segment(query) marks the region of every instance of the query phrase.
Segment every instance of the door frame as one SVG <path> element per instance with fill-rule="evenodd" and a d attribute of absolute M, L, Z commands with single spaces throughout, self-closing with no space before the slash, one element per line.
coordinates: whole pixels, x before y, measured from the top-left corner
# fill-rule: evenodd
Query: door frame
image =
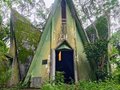
<path fill-rule="evenodd" d="M 56 67 L 55 68 L 56 64 L 56 52 L 55 52 L 60 45 L 56 48 L 55 49 L 51 49 L 51 55 L 50 68 L 50 80 L 55 81 L 55 73 L 56 69 L 55 71 Z M 73 48 L 68 44 L 68 45 L 73 51 L 73 57 L 74 61 L 73 59 L 74 69 L 74 75 L 75 83 L 79 82 L 78 81 L 78 76 L 77 72 L 78 74 L 77 69 L 77 54 Z"/>
<path fill-rule="evenodd" d="M 74 50 L 73 49 L 66 49 L 64 48 L 64 49 L 57 49 L 55 50 L 55 74 L 56 74 L 57 68 L 56 65 L 59 65 L 60 64 L 60 66 L 62 66 L 63 67 L 62 71 L 64 71 L 64 66 L 63 66 L 64 64 L 63 63 L 61 64 L 59 63 L 59 61 L 58 62 L 59 64 L 57 64 L 58 57 L 57 56 L 58 56 L 58 54 L 60 51 L 61 53 L 64 52 L 64 54 L 61 54 L 61 57 L 64 57 L 64 55 L 65 53 L 69 53 L 70 54 L 70 57 L 72 55 L 72 58 L 70 59 L 71 64 L 70 65 L 68 64 L 71 67 L 70 72 L 72 70 L 72 72 L 71 75 L 70 75 L 73 80 L 75 84 L 75 71 L 74 71 L 75 69 L 74 69 Z M 67 58 L 66 59 L 62 59 L 65 60 L 66 65 L 68 63 L 66 61 Z M 67 75 L 67 74 L 69 75 L 68 73 L 65 72 L 66 74 L 65 75 Z M 68 77 L 66 77 L 66 79 L 68 79 Z M 71 83 L 71 80 L 70 80 L 70 83 Z M 73 66 L 71 67 L 71 65 Z M 67 66 L 66 68 L 68 68 Z M 65 78 L 64 79 L 66 81 Z M 67 82 L 68 83 L 69 81 Z M 63 56 L 62 55 L 63 55 Z M 66 56 L 65 57 L 66 57 Z M 63 61 L 64 62 L 64 61 Z M 69 62 L 69 61 L 68 61 Z M 72 74 L 73 74 L 73 75 Z M 55 75 L 56 76 L 56 75 Z M 66 82 L 65 83 L 66 83 Z"/>

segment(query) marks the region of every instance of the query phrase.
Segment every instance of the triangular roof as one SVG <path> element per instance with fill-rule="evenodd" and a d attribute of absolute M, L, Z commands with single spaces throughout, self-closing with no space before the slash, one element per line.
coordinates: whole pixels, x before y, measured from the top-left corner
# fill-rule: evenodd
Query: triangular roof
<path fill-rule="evenodd" d="M 19 59 L 22 61 L 23 58 L 25 60 L 29 55 L 33 55 L 31 54 L 35 52 L 34 51 L 37 47 L 38 43 L 40 39 L 41 34 L 42 34 L 39 29 L 38 29 L 29 22 L 31 21 L 29 21 L 23 16 L 16 11 L 17 10 L 11 9 L 11 25 L 12 23 L 11 27 L 14 27 L 10 29 L 13 29 L 10 31 L 13 35 L 11 36 L 15 35 L 14 37 L 16 41 L 17 49 L 18 53 L 19 51 L 18 58 Z M 24 57 L 23 52 L 27 53 L 26 54 Z M 35 48 L 33 51 L 31 47 Z M 36 36 L 36 37 L 33 36 L 37 35 Z M 13 30 L 13 32 L 11 31 Z"/>
<path fill-rule="evenodd" d="M 75 20 L 78 31 L 78 32 L 81 37 L 83 43 L 84 43 L 88 42 L 87 36 L 85 31 L 84 30 L 82 26 L 82 23 L 78 16 L 78 15 L 73 2 L 72 0 L 65 0 L 70 10 L 71 14 L 74 19 Z M 44 27 L 44 31 L 47 27 L 48 29 L 48 25 L 49 26 L 52 19 L 53 14 L 54 15 L 57 8 L 60 3 L 61 5 L 61 1 L 63 0 L 55 0 L 52 7 L 51 11 L 48 18 Z"/>
<path fill-rule="evenodd" d="M 50 26 L 54 23 L 52 23 L 53 17 L 55 14 L 59 14 L 57 13 L 56 12 L 58 8 L 59 10 L 61 3 L 62 0 L 55 0 L 55 1 L 51 10 L 51 12 L 48 18 L 43 31 L 40 42 L 37 49 L 36 54 L 35 54 L 32 62 L 26 77 L 24 81 L 24 84 L 28 82 L 32 75 L 32 77 L 38 76 L 36 77 L 40 76 L 44 76 L 45 78 L 45 75 L 44 75 L 47 71 L 43 69 L 46 69 L 44 64 L 43 66 L 41 62 L 44 61 L 42 60 L 48 58 L 49 55 L 50 57 L 51 53 L 50 49 L 51 51 L 51 43 L 53 39 L 53 42 L 55 41 L 54 38 L 51 37 L 51 30 L 53 30 L 52 26 Z M 86 40 L 88 40 L 85 32 L 82 26 L 81 22 L 78 17 L 77 13 L 75 9 L 75 7 L 72 0 L 66 0 L 66 3 L 69 9 L 70 16 L 72 19 L 74 23 L 72 25 L 76 27 L 70 31 L 75 30 L 75 34 L 73 34 L 72 34 L 73 36 L 69 36 L 70 37 L 72 37 L 72 40 L 68 39 L 70 40 L 66 41 L 70 43 L 66 43 L 64 45 L 64 41 L 60 41 L 59 43 L 61 44 L 56 43 L 57 41 L 55 43 L 55 46 L 54 43 L 52 43 L 52 45 L 54 45 L 52 48 L 53 49 L 55 49 L 55 47 L 60 48 L 61 48 L 62 45 L 62 48 L 67 48 L 72 49 L 74 47 L 78 52 L 79 50 L 79 54 L 81 54 L 80 59 L 82 59 L 86 60 L 86 57 L 84 52 L 84 48 L 83 44 L 84 44 L 89 41 Z M 89 68 L 87 68 L 86 71 L 84 69 L 82 74 L 84 73 L 88 73 Z M 77 47 L 72 46 L 73 44 L 73 43 L 69 41 L 74 41 L 74 42 L 76 46 Z M 84 64 L 83 66 L 87 65 L 88 64 Z M 38 72 L 41 70 L 42 70 L 42 72 Z M 86 78 L 87 76 L 89 74 L 86 74 Z M 54 30 L 52 33 L 54 33 L 55 29 Z M 57 25 L 59 25 L 58 22 Z M 58 40 L 58 37 L 56 39 Z M 74 38 L 74 35 L 76 35 L 75 36 Z M 74 40 L 75 39 L 76 39 L 76 41 Z M 57 17 L 56 19 L 58 19 Z M 71 31 L 70 33 L 72 33 Z M 55 35 L 57 36 L 59 35 Z M 70 46 L 69 44 L 71 44 Z"/>
<path fill-rule="evenodd" d="M 32 61 L 28 60 L 28 58 L 33 56 L 35 50 L 36 50 L 38 43 L 40 39 L 41 33 L 39 30 L 40 29 L 35 28 L 26 18 L 19 14 L 16 10 L 12 9 L 11 10 L 10 26 L 10 50 L 9 52 L 11 56 L 12 59 L 13 57 L 13 62 L 11 63 L 14 64 L 14 61 L 18 61 L 19 61 L 19 66 L 22 63 L 23 64 L 30 62 L 29 63 Z M 22 68 L 13 68 L 16 67 L 15 64 L 14 66 L 12 65 L 13 70 L 13 71 L 19 71 L 19 70 L 21 71 L 21 69 Z M 25 76 L 21 73 L 23 72 L 20 72 L 18 75 L 19 75 L 19 78 L 21 75 L 21 79 Z M 26 66 L 24 70 L 26 70 L 26 72 L 28 68 Z M 14 73 L 12 74 L 17 74 L 16 72 L 12 72 Z M 16 65 L 18 65 L 18 63 L 16 62 Z M 14 76 L 12 75 L 13 77 L 11 78 L 14 78 Z M 13 69 L 18 69 L 16 70 Z M 24 51 L 24 55 L 23 53 Z"/>

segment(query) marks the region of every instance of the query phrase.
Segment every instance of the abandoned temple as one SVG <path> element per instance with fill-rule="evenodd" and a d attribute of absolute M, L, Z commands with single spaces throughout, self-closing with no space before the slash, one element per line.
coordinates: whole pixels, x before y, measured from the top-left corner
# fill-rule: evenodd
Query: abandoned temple
<path fill-rule="evenodd" d="M 85 35 L 87 34 L 82 27 L 81 21 L 79 19 L 73 3 L 72 0 L 55 0 L 55 1 L 51 10 L 52 10 L 45 25 L 43 32 L 41 32 L 36 28 L 27 20 L 17 12 L 15 10 L 11 10 L 10 30 L 11 34 L 10 43 L 10 54 L 12 58 L 11 63 L 12 61 L 12 72 L 11 83 L 9 84 L 13 85 L 21 81 L 22 81 L 23 84 L 28 84 L 30 88 L 31 87 L 40 87 L 41 83 L 43 83 L 48 80 L 53 80 L 57 79 L 55 77 L 57 72 L 63 72 L 64 78 L 64 83 L 77 82 L 80 80 L 91 80 L 95 79 L 95 74 L 93 70 L 90 65 L 89 61 L 88 61 L 84 50 L 84 46 L 88 41 L 88 37 Z M 90 34 L 88 31 L 89 35 L 87 36 L 90 36 Z M 24 52 L 25 54 L 22 53 Z"/>

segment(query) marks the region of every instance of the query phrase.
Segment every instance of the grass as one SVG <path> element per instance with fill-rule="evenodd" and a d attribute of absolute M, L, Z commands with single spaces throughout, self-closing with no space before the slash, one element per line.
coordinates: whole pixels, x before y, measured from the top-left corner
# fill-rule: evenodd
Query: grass
<path fill-rule="evenodd" d="M 76 84 L 69 85 L 67 84 L 61 83 L 54 85 L 56 84 L 49 84 L 51 83 L 44 84 L 41 88 L 41 90 L 120 90 L 120 84 L 112 80 L 107 80 L 103 82 L 102 81 L 96 82 L 85 81 L 81 81 Z"/>

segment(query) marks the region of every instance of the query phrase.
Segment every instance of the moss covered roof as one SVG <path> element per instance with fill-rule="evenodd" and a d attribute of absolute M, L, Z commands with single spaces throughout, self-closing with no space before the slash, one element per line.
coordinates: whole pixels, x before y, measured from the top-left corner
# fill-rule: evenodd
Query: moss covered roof
<path fill-rule="evenodd" d="M 35 50 L 36 50 L 38 43 L 40 39 L 41 33 L 39 30 L 40 29 L 35 28 L 30 22 L 31 21 L 29 21 L 24 17 L 17 12 L 17 11 L 12 9 L 11 12 L 11 18 L 12 22 L 13 32 L 15 36 L 17 49 L 18 57 L 19 60 L 24 63 L 27 59 L 29 56 L 33 56 Z"/>

